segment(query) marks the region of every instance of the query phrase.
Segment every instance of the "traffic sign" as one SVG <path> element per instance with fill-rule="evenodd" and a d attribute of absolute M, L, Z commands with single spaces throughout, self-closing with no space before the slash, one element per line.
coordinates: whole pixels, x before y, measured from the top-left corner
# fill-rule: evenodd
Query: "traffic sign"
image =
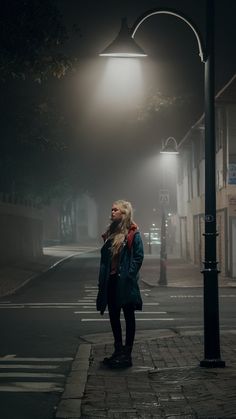
<path fill-rule="evenodd" d="M 161 189 L 159 193 L 159 200 L 160 204 L 165 205 L 169 204 L 169 191 L 165 189 L 166 190 L 162 189 Z"/>

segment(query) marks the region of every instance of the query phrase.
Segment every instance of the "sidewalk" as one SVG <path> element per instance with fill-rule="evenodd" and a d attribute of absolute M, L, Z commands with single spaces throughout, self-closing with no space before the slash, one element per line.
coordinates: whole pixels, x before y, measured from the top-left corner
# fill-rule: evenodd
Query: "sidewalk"
<path fill-rule="evenodd" d="M 81 399 L 77 399 L 77 405 L 74 411 L 71 404 L 72 399 L 64 400 L 64 413 L 61 405 L 56 418 L 74 418 L 91 419 L 104 418 L 121 419 L 130 418 L 155 419 L 159 418 L 178 419 L 209 418 L 215 419 L 236 417 L 236 362 L 235 358 L 236 344 L 236 334 L 232 333 L 222 334 L 222 357 L 226 362 L 227 367 L 222 369 L 208 369 L 197 367 L 202 357 L 203 340 L 200 334 L 179 335 L 169 332 L 169 336 L 155 338 L 151 338 L 152 332 L 144 339 L 137 338 L 133 352 L 133 367 L 122 370 L 112 370 L 99 365 L 104 356 L 113 352 L 112 344 L 96 344 L 91 346 L 90 364 L 84 393 Z M 72 410 L 66 412 L 66 401 Z M 79 380 L 79 371 L 77 375 Z"/>
<path fill-rule="evenodd" d="M 167 259 L 166 271 L 167 281 L 167 285 L 170 287 L 203 287 L 203 276 L 201 273 L 201 268 L 197 266 L 190 263 L 187 263 L 182 260 L 177 258 Z M 145 255 L 143 266 L 141 272 L 141 278 L 147 285 L 152 286 L 158 286 L 159 276 L 160 272 L 159 263 L 159 259 L 155 256 L 149 255 Z M 219 287 L 236 287 L 236 279 L 225 277 L 220 274 L 219 273 L 218 280 Z"/>

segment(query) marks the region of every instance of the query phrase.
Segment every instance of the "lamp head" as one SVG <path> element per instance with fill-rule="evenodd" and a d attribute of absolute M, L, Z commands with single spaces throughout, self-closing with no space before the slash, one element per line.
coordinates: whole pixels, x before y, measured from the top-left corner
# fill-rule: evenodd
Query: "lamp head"
<path fill-rule="evenodd" d="M 179 153 L 177 143 L 174 137 L 168 137 L 166 141 L 162 148 L 163 149 L 159 152 L 162 154 L 174 155 L 178 155 Z"/>
<path fill-rule="evenodd" d="M 121 26 L 120 31 L 117 36 L 99 55 L 100 56 L 110 57 L 127 58 L 145 57 L 147 55 L 142 49 L 134 40 L 131 35 L 130 31 L 127 24 L 127 19 L 123 18 L 121 22 Z"/>

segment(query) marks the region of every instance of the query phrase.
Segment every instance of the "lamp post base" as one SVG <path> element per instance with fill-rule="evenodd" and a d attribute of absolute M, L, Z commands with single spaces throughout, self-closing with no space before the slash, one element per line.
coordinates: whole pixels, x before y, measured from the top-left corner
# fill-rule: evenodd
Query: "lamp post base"
<path fill-rule="evenodd" d="M 160 286 L 167 287 L 167 281 L 160 278 L 158 282 L 159 287 Z"/>
<path fill-rule="evenodd" d="M 159 286 L 167 286 L 167 282 L 166 267 L 166 257 L 165 259 L 161 259 L 160 262 L 160 275 L 158 283 Z"/>
<path fill-rule="evenodd" d="M 225 362 L 223 360 L 219 359 L 205 359 L 201 361 L 200 362 L 199 366 L 201 367 L 208 368 L 224 368 L 225 366 Z"/>

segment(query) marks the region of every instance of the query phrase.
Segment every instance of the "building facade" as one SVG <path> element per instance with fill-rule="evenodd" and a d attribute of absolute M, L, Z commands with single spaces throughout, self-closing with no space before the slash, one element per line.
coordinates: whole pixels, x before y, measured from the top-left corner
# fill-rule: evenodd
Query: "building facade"
<path fill-rule="evenodd" d="M 218 234 L 217 243 L 217 259 L 219 263 L 219 268 L 222 275 L 229 276 L 236 279 L 236 73 L 232 78 L 216 96 L 215 103 L 216 164 L 217 222 L 217 230 Z M 201 266 L 204 256 L 204 222 L 205 180 L 204 119 L 203 115 L 188 132 L 179 144 L 180 158 L 178 172 L 177 195 L 177 210 L 179 219 L 180 235 L 180 253 L 183 258 Z"/>
<path fill-rule="evenodd" d="M 94 199 L 86 193 L 81 193 L 74 197 L 68 197 L 67 199 L 55 200 L 51 202 L 49 206 L 45 206 L 42 210 L 43 218 L 43 241 L 45 246 L 46 245 L 68 243 L 75 243 L 86 244 L 92 242 L 96 242 L 98 234 L 98 224 L 97 205 Z"/>

